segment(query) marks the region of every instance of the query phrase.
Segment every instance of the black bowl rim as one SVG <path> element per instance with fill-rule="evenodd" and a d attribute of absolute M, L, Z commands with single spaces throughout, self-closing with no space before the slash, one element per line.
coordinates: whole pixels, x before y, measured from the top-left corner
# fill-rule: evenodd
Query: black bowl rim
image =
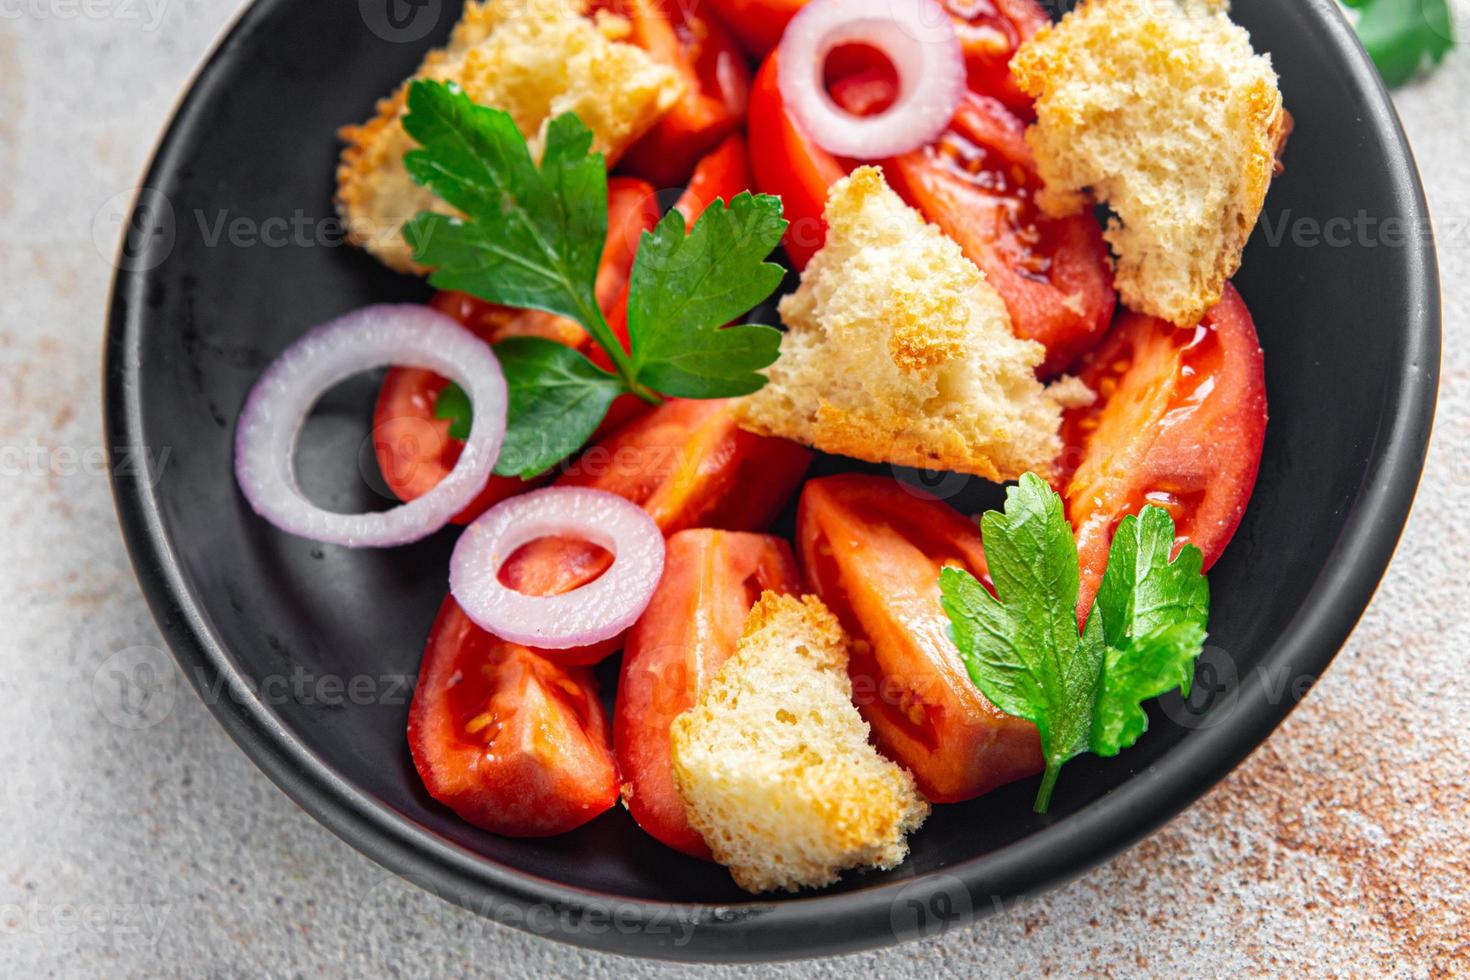
<path fill-rule="evenodd" d="M 149 606 L 174 655 L 199 690 L 226 731 L 278 787 L 328 828 L 372 859 L 446 899 L 552 938 L 613 952 L 682 960 L 765 960 L 857 951 L 934 933 L 931 929 L 900 935 L 892 917 L 895 901 L 920 900 L 961 883 L 973 898 L 976 918 L 1069 880 L 1131 845 L 1184 810 L 1246 758 L 1279 725 L 1304 692 L 1272 697 L 1259 669 L 1248 674 L 1228 723 L 1202 730 L 1101 800 L 1010 846 L 904 881 L 841 894 L 727 905 L 675 904 L 602 895 L 515 870 L 441 840 L 354 788 L 282 727 L 231 666 L 224 646 L 186 586 L 152 487 L 113 464 L 125 448 L 143 444 L 139 347 L 148 272 L 119 270 L 114 278 L 104 351 L 104 417 L 114 499 L 128 551 Z M 1391 379 L 1384 415 L 1388 422 L 1374 443 L 1365 480 L 1321 576 L 1281 637 L 1261 659 L 1261 667 L 1285 667 L 1291 677 L 1319 677 L 1348 637 L 1377 588 L 1403 530 L 1422 472 L 1437 396 L 1441 341 L 1441 299 L 1434 241 L 1426 235 L 1407 253 L 1412 301 L 1406 311 L 1406 356 Z M 1361 98 L 1365 124 L 1382 135 L 1410 226 L 1430 228 L 1426 199 L 1404 131 L 1381 80 L 1335 3 L 1309 0 L 1306 4 L 1342 55 L 1346 79 Z M 256 0 L 239 14 L 196 72 L 163 134 L 141 187 L 148 188 L 175 167 L 188 133 L 201 122 L 199 103 L 218 84 L 235 43 L 290 0 Z M 695 928 L 688 944 L 678 944 L 664 931 L 672 917 Z M 529 925 L 525 912 L 534 905 L 554 912 Z M 625 927 L 606 927 L 613 913 Z"/>

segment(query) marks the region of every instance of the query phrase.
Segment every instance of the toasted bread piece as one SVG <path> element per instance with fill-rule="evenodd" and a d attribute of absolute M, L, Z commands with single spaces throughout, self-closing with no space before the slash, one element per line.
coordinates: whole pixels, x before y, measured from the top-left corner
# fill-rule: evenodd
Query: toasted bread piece
<path fill-rule="evenodd" d="M 824 247 L 810 260 L 798 289 L 780 302 L 780 314 L 787 327 L 778 360 L 766 371 L 769 383 L 737 406 L 740 424 L 751 431 L 803 441 L 822 450 L 873 461 L 974 473 L 993 480 L 1015 479 L 1028 470 L 1049 474 L 1059 449 L 1060 404 L 1034 377 L 1045 351 L 1040 344 L 1014 337 L 1004 302 L 957 245 L 889 189 L 879 167 L 862 167 L 831 187 L 825 213 L 828 231 Z"/>
<path fill-rule="evenodd" d="M 907 855 L 906 835 L 920 826 L 930 810 L 907 771 L 882 756 L 868 742 L 868 727 L 854 706 L 847 668 L 847 638 L 833 616 L 815 595 L 798 598 L 766 592 L 751 611 L 738 646 L 691 708 L 676 718 L 671 729 L 673 771 L 691 823 L 741 887 L 753 892 L 827 885 L 843 870 L 861 867 L 893 867 Z"/>
<path fill-rule="evenodd" d="M 585 0 L 469 0 L 446 48 L 432 50 L 411 79 L 454 80 L 475 102 L 507 111 L 527 138 L 534 158 L 540 158 L 546 124 L 555 116 L 574 111 L 594 135 L 594 148 L 606 154 L 609 165 L 682 97 L 683 84 L 676 74 L 633 45 L 616 40 L 629 31 L 625 19 L 603 15 L 595 21 L 584 16 Z M 337 205 L 352 243 L 363 246 L 396 271 L 422 273 L 400 231 L 405 222 L 424 209 L 453 214 L 452 209 L 412 180 L 403 164 L 403 154 L 417 145 L 402 128 L 409 81 L 377 105 L 377 116 L 362 125 L 344 127 L 340 134 L 346 143 L 338 168 Z"/>
<path fill-rule="evenodd" d="M 1115 281 L 1126 306 L 1190 327 L 1220 299 L 1225 282 L 1238 270 L 1243 249 L 1259 215 L 1289 124 L 1269 57 L 1253 53 L 1248 33 L 1229 19 L 1225 0 L 1085 0 L 1072 12 L 1022 46 L 1010 64 L 1020 88 L 1036 98 L 1037 121 L 1028 133 L 1046 189 L 1039 197 L 1042 208 L 1055 215 L 1074 213 L 1093 202 L 1106 204 L 1115 215 L 1104 234 L 1118 256 Z"/>

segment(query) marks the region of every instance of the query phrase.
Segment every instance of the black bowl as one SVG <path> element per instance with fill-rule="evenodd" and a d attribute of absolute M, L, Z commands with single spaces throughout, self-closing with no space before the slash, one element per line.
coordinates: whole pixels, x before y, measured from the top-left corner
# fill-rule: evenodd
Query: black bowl
<path fill-rule="evenodd" d="M 552 937 L 618 951 L 678 958 L 763 959 L 851 950 L 938 932 L 1072 877 L 1135 841 L 1200 796 L 1267 736 L 1334 656 L 1367 604 L 1390 558 L 1416 489 L 1435 403 L 1440 341 L 1438 276 L 1422 190 L 1403 134 L 1376 74 L 1331 0 L 1238 0 L 1235 13 L 1275 60 L 1297 128 L 1237 284 L 1254 313 L 1265 352 L 1271 419 L 1256 493 L 1236 539 L 1213 573 L 1212 642 L 1190 703 L 1167 697 L 1152 708 L 1153 726 L 1137 747 L 1112 761 L 1087 757 L 1068 766 L 1048 816 L 1031 814 L 1029 782 L 937 811 L 913 840 L 911 857 L 894 871 L 852 876 L 824 893 L 751 901 L 720 868 L 680 856 L 642 835 L 621 809 L 554 840 L 511 840 L 470 828 L 425 795 L 405 749 L 406 680 L 414 676 L 427 630 L 444 593 L 452 530 L 414 547 L 373 553 L 323 547 L 275 532 L 249 512 L 231 477 L 234 416 L 262 367 L 308 326 L 368 302 L 423 298 L 424 285 L 386 273 L 368 256 L 338 244 L 330 206 L 337 125 L 362 118 L 448 29 L 455 4 L 428 2 L 403 22 L 387 19 L 382 2 L 259 0 L 240 19 L 199 74 L 162 141 L 133 213 L 114 291 L 106 353 L 106 415 L 120 521 L 148 600 L 183 669 L 232 736 L 277 784 L 330 828 L 377 860 L 461 905 Z M 316 498 L 342 508 L 385 507 L 364 442 L 373 388 L 369 378 L 334 391 L 307 429 L 301 450 Z"/>

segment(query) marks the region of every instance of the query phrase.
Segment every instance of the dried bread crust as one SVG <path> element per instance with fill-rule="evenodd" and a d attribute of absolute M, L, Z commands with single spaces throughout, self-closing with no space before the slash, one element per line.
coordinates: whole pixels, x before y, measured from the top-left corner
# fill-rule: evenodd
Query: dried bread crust
<path fill-rule="evenodd" d="M 337 171 L 337 207 L 351 242 L 366 249 L 396 271 L 422 274 L 400 232 L 403 223 L 425 209 L 451 215 L 454 210 L 412 180 L 401 161 L 416 144 L 402 128 L 409 83 L 419 79 L 454 81 L 477 103 L 507 111 L 528 141 L 533 157 L 540 158 L 546 124 L 557 115 L 574 111 L 594 135 L 593 147 L 607 156 L 609 165 L 680 99 L 684 84 L 670 68 L 658 63 L 636 46 L 620 41 L 630 30 L 625 20 L 615 16 L 585 17 L 585 0 L 469 0 L 447 46 L 431 51 L 413 76 L 376 106 L 376 115 L 364 124 L 344 126 L 339 134 L 345 142 Z"/>
<path fill-rule="evenodd" d="M 891 464 L 969 472 L 996 481 L 1013 479 L 1030 470 L 1048 476 L 1061 447 L 1057 433 L 1063 404 L 1034 377 L 1045 353 L 1041 345 L 1014 336 L 1003 300 L 956 244 L 888 188 L 880 167 L 860 167 L 830 189 L 825 215 L 828 226 L 826 243 L 805 268 L 800 287 L 781 301 L 780 314 L 787 328 L 778 360 L 766 371 L 769 384 L 737 405 L 737 420 L 750 431 L 802 441 L 827 452 Z M 1075 384 L 1069 383 L 1067 395 L 1075 399 Z"/>
<path fill-rule="evenodd" d="M 879 754 L 868 742 L 868 727 L 852 702 L 852 687 L 847 673 L 848 639 L 834 617 L 816 596 L 794 597 L 765 592 L 752 609 L 737 648 L 690 709 L 677 717 L 671 727 L 671 753 L 675 782 L 691 822 L 741 887 L 753 892 L 827 885 L 851 867 L 893 867 L 907 856 L 906 835 L 921 824 L 930 810 L 907 771 Z"/>
<path fill-rule="evenodd" d="M 1094 203 L 1105 203 L 1115 214 L 1104 234 L 1118 256 L 1115 281 L 1125 306 L 1192 327 L 1220 299 L 1225 282 L 1238 270 L 1243 249 L 1259 215 L 1290 125 L 1269 56 L 1254 53 L 1247 33 L 1229 19 L 1225 0 L 1087 0 L 1022 46 L 1011 63 L 1019 88 L 1036 98 L 1037 121 L 1027 134 L 1047 188 L 1037 200 L 1052 215 L 1072 214 Z"/>

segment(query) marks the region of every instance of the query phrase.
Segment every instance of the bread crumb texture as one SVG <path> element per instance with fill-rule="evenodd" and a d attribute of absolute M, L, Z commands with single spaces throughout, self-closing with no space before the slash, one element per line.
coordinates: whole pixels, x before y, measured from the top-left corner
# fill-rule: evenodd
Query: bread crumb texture
<path fill-rule="evenodd" d="M 1045 354 L 1042 345 L 1013 336 L 1005 304 L 957 244 L 899 199 L 877 167 L 866 166 L 831 187 L 826 207 L 827 238 L 804 272 L 798 290 L 782 299 L 779 310 L 786 329 L 779 358 L 766 372 L 769 383 L 737 406 L 739 422 L 750 431 L 802 441 L 825 451 L 872 461 L 973 473 L 994 480 L 1015 479 L 1028 470 L 1048 475 L 1058 454 L 1061 404 L 1034 376 Z"/>
<path fill-rule="evenodd" d="M 753 892 L 830 885 L 844 869 L 895 866 L 907 856 L 906 835 L 920 826 L 930 810 L 907 771 L 879 754 L 868 742 L 868 727 L 854 706 L 847 670 L 847 639 L 834 617 L 814 595 L 798 598 L 766 592 L 751 611 L 736 651 L 704 690 L 693 707 L 676 718 L 670 731 L 675 782 L 693 825 L 741 887 Z"/>
<path fill-rule="evenodd" d="M 1258 218 L 1289 124 L 1269 56 L 1253 53 L 1248 33 L 1229 19 L 1225 0 L 1087 0 L 1021 47 L 1010 66 L 1019 86 L 1036 99 L 1037 121 L 1028 134 L 1046 187 L 1038 201 L 1052 215 L 1072 214 L 1097 201 L 1114 213 L 1104 234 L 1117 256 L 1116 284 L 1125 306 L 1191 327 L 1220 299 L 1224 284 L 1239 268 L 1242 250 Z"/>
<path fill-rule="evenodd" d="M 402 162 L 404 153 L 418 145 L 402 128 L 409 82 L 419 79 L 454 81 L 477 103 L 507 111 L 529 143 L 533 158 L 540 159 L 546 126 L 554 117 L 573 111 L 594 134 L 593 148 L 606 154 L 609 165 L 680 99 L 684 85 L 671 69 L 658 63 L 638 47 L 620 40 L 630 32 L 625 19 L 603 14 L 594 19 L 584 16 L 585 0 L 470 0 L 447 45 L 429 53 L 415 75 L 377 105 L 377 116 L 362 125 L 344 127 L 340 135 L 346 142 L 337 171 L 337 205 L 351 240 L 397 271 L 423 273 L 401 235 L 401 226 L 422 210 L 454 213 L 450 207 L 413 182 Z"/>

